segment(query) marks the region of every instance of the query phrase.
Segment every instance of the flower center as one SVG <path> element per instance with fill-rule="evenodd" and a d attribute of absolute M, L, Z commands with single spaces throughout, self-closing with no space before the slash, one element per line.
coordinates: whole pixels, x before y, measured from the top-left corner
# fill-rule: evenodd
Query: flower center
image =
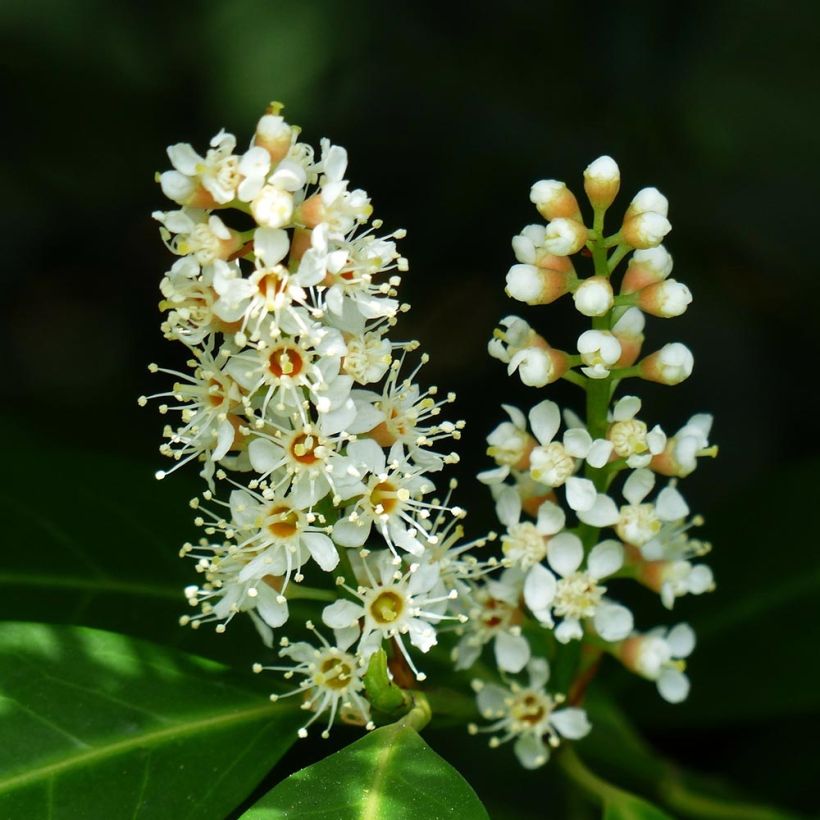
<path fill-rule="evenodd" d="M 632 419 L 627 421 L 617 422 L 609 429 L 608 437 L 613 445 L 614 452 L 621 457 L 629 457 L 630 455 L 644 453 L 647 449 L 646 438 L 647 428 L 645 423 L 639 420 Z"/>
<path fill-rule="evenodd" d="M 508 531 L 502 538 L 502 552 L 513 561 L 520 564 L 522 568 L 527 568 L 539 562 L 546 556 L 547 540 L 540 534 L 531 522 L 523 522 L 510 527 Z"/>
<path fill-rule="evenodd" d="M 369 608 L 371 616 L 376 623 L 380 626 L 390 625 L 400 618 L 404 611 L 405 607 L 405 599 L 403 595 L 395 589 L 388 589 L 379 593 L 371 602 Z"/>
<path fill-rule="evenodd" d="M 276 505 L 269 510 L 269 519 L 272 519 L 268 526 L 269 531 L 276 537 L 282 539 L 287 539 L 293 537 L 299 530 L 299 516 L 297 512 L 287 505 Z"/>
<path fill-rule="evenodd" d="M 392 483 L 388 481 L 384 481 L 378 483 L 371 491 L 369 496 L 371 505 L 378 514 L 383 513 L 390 516 L 397 508 L 399 499 L 399 492 L 397 487 Z"/>
<path fill-rule="evenodd" d="M 658 534 L 661 528 L 661 522 L 658 518 L 652 503 L 633 505 L 627 505 L 621 508 L 620 520 L 616 526 L 616 531 L 621 539 L 625 542 L 637 546 L 642 546 Z"/>
<path fill-rule="evenodd" d="M 510 707 L 510 715 L 514 722 L 530 728 L 539 724 L 550 714 L 551 704 L 544 695 L 530 690 L 526 690 L 516 695 Z"/>
<path fill-rule="evenodd" d="M 353 660 L 348 654 L 341 655 L 333 654 L 323 658 L 318 664 L 318 668 L 313 676 L 316 685 L 336 691 L 343 691 L 349 686 L 354 675 Z"/>
<path fill-rule="evenodd" d="M 545 447 L 535 448 L 530 455 L 531 475 L 537 481 L 552 487 L 557 487 L 561 485 L 573 474 L 575 467 L 574 459 L 568 455 L 562 444 L 557 442 L 553 442 Z"/>
<path fill-rule="evenodd" d="M 304 367 L 304 361 L 298 350 L 289 346 L 276 348 L 269 357 L 269 370 L 277 379 L 286 376 L 293 378 L 297 377 L 302 371 Z"/>
<path fill-rule="evenodd" d="M 503 601 L 490 597 L 482 605 L 482 611 L 480 617 L 482 623 L 486 629 L 492 632 L 501 630 L 512 622 L 515 610 L 511 605 Z"/>
<path fill-rule="evenodd" d="M 269 272 L 259 278 L 257 285 L 259 293 L 265 299 L 279 295 L 284 290 L 284 282 L 275 272 Z"/>
<path fill-rule="evenodd" d="M 289 448 L 290 455 L 298 463 L 304 465 L 312 465 L 317 462 L 320 458 L 316 455 L 315 451 L 319 443 L 318 439 L 315 435 L 302 432 L 297 434 L 291 441 Z"/>
<path fill-rule="evenodd" d="M 593 616 L 606 588 L 600 586 L 585 572 L 577 572 L 559 580 L 557 584 L 553 607 L 555 614 L 560 617 L 569 617 L 575 619 L 587 618 Z"/>

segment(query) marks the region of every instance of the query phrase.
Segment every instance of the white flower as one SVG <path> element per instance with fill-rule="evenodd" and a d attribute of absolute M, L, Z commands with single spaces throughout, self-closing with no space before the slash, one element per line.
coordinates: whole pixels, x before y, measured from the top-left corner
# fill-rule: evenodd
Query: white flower
<path fill-rule="evenodd" d="M 530 200 L 536 207 L 545 220 L 554 220 L 558 218 L 566 218 L 575 219 L 580 217 L 580 213 L 576 199 L 564 183 L 556 180 L 540 180 L 531 186 Z"/>
<path fill-rule="evenodd" d="M 582 314 L 589 317 L 603 316 L 611 309 L 614 301 L 613 289 L 608 279 L 600 276 L 591 276 L 580 283 L 573 296 L 576 309 Z"/>
<path fill-rule="evenodd" d="M 523 619 L 520 603 L 524 575 L 519 569 L 506 569 L 497 581 L 492 579 L 470 591 L 467 611 L 470 620 L 464 626 L 464 634 L 453 651 L 453 657 L 456 669 L 466 669 L 471 667 L 479 657 L 484 646 L 492 640 L 496 664 L 500 670 L 512 673 L 520 672 L 530 659 L 530 645 L 521 633 L 520 624 Z"/>
<path fill-rule="evenodd" d="M 291 643 L 283 639 L 279 655 L 296 662 L 290 665 L 264 666 L 258 663 L 253 665 L 253 671 L 257 673 L 266 670 L 283 672 L 288 680 L 295 674 L 302 676 L 297 689 L 283 696 L 272 694 L 269 699 L 276 701 L 283 697 L 297 695 L 303 699 L 302 708 L 314 712 L 313 716 L 298 731 L 299 737 L 307 737 L 308 728 L 325 713 L 329 712 L 328 723 L 321 736 L 326 739 L 335 720 L 338 715 L 347 723 L 356 723 L 370 729 L 375 727 L 370 718 L 370 706 L 364 695 L 364 683 L 362 673 L 362 659 L 348 651 L 359 636 L 359 629 L 357 625 L 342 629 L 334 630 L 335 645 L 331 645 L 308 621 L 307 627 L 315 633 L 321 643 L 318 648 L 306 642 Z"/>
<path fill-rule="evenodd" d="M 690 685 L 687 677 L 684 672 L 685 666 L 684 659 L 690 655 L 695 646 L 695 633 L 688 624 L 682 623 L 667 631 L 661 628 L 643 635 L 637 635 L 625 640 L 620 650 L 620 657 L 627 668 L 648 679 L 655 681 L 660 695 L 670 703 L 680 703 L 688 696 Z"/>
<path fill-rule="evenodd" d="M 669 440 L 663 452 L 655 457 L 652 462 L 652 469 L 665 475 L 675 476 L 683 478 L 691 474 L 696 469 L 698 457 L 716 456 L 718 447 L 709 445 L 709 436 L 714 418 L 709 414 L 696 414 Z"/>
<path fill-rule="evenodd" d="M 511 469 L 526 470 L 529 464 L 529 455 L 536 443 L 535 439 L 528 433 L 525 415 L 519 409 L 510 405 L 501 405 L 511 419 L 497 426 L 487 437 L 487 454 L 496 462 L 497 468 L 479 473 L 478 478 L 482 483 L 493 484 L 503 481 L 510 473 Z"/>
<path fill-rule="evenodd" d="M 627 466 L 633 469 L 648 466 L 653 457 L 663 453 L 667 442 L 666 435 L 657 424 L 650 432 L 644 422 L 635 418 L 641 407 L 640 398 L 633 396 L 623 396 L 615 405 L 611 414 L 611 424 L 607 432 L 607 439 L 611 442 L 613 451 L 617 457 L 626 459 Z"/>
<path fill-rule="evenodd" d="M 271 228 L 282 228 L 288 225 L 293 215 L 294 207 L 293 194 L 288 191 L 271 184 L 267 184 L 257 193 L 250 205 L 253 216 L 259 225 Z"/>
<path fill-rule="evenodd" d="M 611 331 L 597 330 L 587 330 L 580 335 L 577 342 L 577 348 L 585 366 L 581 368 L 583 373 L 590 378 L 595 379 L 605 378 L 609 375 L 610 369 L 616 365 L 621 356 L 622 349 L 617 337 Z"/>
<path fill-rule="evenodd" d="M 403 636 L 408 636 L 411 644 L 425 653 L 437 643 L 436 626 L 450 616 L 445 615 L 447 604 L 458 596 L 455 590 L 446 592 L 440 582 L 437 566 L 429 564 L 413 564 L 405 574 L 396 569 L 389 552 L 381 551 L 365 558 L 362 565 L 369 578 L 369 587 L 362 586 L 355 590 L 344 584 L 345 589 L 356 598 L 356 602 L 342 598 L 324 608 L 322 618 L 325 624 L 334 629 L 346 629 L 363 619 L 362 633 L 358 651 L 365 660 L 380 647 L 383 640 L 393 638 L 418 679 L 423 680 L 425 676 L 417 671 L 404 644 Z"/>
<path fill-rule="evenodd" d="M 606 641 L 622 640 L 633 628 L 632 614 L 624 607 L 603 598 L 606 588 L 597 582 L 618 571 L 623 563 L 623 548 L 619 542 L 612 540 L 603 541 L 592 548 L 587 558 L 585 571 L 580 569 L 584 556 L 583 545 L 577 536 L 569 532 L 562 532 L 550 539 L 547 548 L 547 559 L 552 572 L 540 563 L 531 569 L 524 586 L 524 600 L 537 619 L 548 626 L 553 626 L 553 616 L 561 618 L 561 622 L 555 629 L 556 638 L 562 643 L 581 639 L 583 635 L 582 621 L 591 620 L 597 633 Z"/>
<path fill-rule="evenodd" d="M 233 199 L 240 179 L 238 165 L 239 159 L 233 154 L 236 144 L 235 137 L 222 130 L 210 142 L 211 147 L 204 158 L 195 151 L 189 143 L 179 143 L 171 146 L 166 150 L 176 173 L 167 171 L 160 179 L 164 194 L 181 204 L 188 204 L 185 200 L 192 196 L 199 184 L 211 195 L 214 203 L 226 204 Z M 188 182 L 187 186 L 180 177 L 184 177 Z"/>
<path fill-rule="evenodd" d="M 515 739 L 514 749 L 519 762 L 527 769 L 536 769 L 548 761 L 550 747 L 558 747 L 562 738 L 575 740 L 583 737 L 592 729 L 584 710 L 572 707 L 558 708 L 564 700 L 563 696 L 550 694 L 544 689 L 549 677 L 549 666 L 546 660 L 537 657 L 528 663 L 529 684 L 525 688 L 515 683 L 508 688 L 476 681 L 473 687 L 478 691 L 477 704 L 482 716 L 493 721 L 489 726 L 479 728 L 473 724 L 468 727 L 470 733 L 489 732 L 494 734 L 490 741 L 491 748 Z"/>

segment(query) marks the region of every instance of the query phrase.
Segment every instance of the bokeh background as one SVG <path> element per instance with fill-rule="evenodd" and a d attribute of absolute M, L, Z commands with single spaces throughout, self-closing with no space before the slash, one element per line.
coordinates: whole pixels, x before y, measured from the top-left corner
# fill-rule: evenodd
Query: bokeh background
<path fill-rule="evenodd" d="M 624 687 L 624 697 L 647 734 L 671 757 L 704 773 L 732 779 L 753 796 L 812 813 L 819 803 L 812 767 L 818 730 L 818 454 L 816 390 L 820 293 L 817 242 L 820 6 L 811 0 L 793 0 L 786 6 L 760 0 L 717 0 L 680 4 L 651 2 L 458 4 L 190 0 L 183 4 L 97 0 L 5 0 L 0 6 L 0 53 L 2 57 L 3 338 L 2 413 L 8 438 L 26 429 L 40 440 L 44 492 L 57 492 L 66 475 L 49 475 L 48 448 L 54 443 L 131 457 L 152 468 L 162 422 L 154 412 L 137 408 L 135 396 L 156 389 L 144 365 L 180 359 L 158 333 L 157 283 L 170 262 L 149 212 L 166 206 L 152 177 L 168 165 L 163 148 L 174 141 L 190 141 L 200 148 L 223 125 L 245 140 L 268 100 L 280 99 L 309 142 L 326 135 L 349 149 L 351 182 L 368 190 L 387 228 L 407 227 L 403 248 L 412 265 L 402 292 L 415 309 L 402 320 L 401 334 L 419 339 L 432 358 L 426 378 L 458 394 L 457 415 L 469 419 L 458 472 L 476 533 L 492 524 L 485 495 L 471 476 L 486 464 L 483 436 L 500 418 L 499 401 L 535 402 L 484 351 L 495 322 L 508 312 L 524 313 L 555 346 L 571 346 L 578 327 L 569 305 L 523 311 L 503 295 L 504 274 L 512 261 L 509 239 L 537 215 L 527 199 L 530 183 L 543 176 L 564 179 L 578 190 L 584 165 L 603 152 L 619 160 L 623 181 L 620 208 L 639 187 L 655 184 L 670 198 L 675 276 L 691 285 L 696 301 L 683 319 L 650 324 L 649 344 L 683 340 L 695 351 L 696 371 L 683 388 L 642 388 L 648 417 L 676 430 L 694 411 L 713 410 L 720 459 L 704 464 L 687 484 L 692 506 L 706 513 L 705 534 L 713 540 L 720 590 L 708 600 L 685 600 L 676 614 L 697 624 L 705 637 L 690 667 L 695 683 L 690 703 L 675 709 L 659 703 L 651 686 Z M 578 402 L 568 384 L 549 394 L 559 402 Z M 156 492 L 178 493 L 169 482 Z"/>

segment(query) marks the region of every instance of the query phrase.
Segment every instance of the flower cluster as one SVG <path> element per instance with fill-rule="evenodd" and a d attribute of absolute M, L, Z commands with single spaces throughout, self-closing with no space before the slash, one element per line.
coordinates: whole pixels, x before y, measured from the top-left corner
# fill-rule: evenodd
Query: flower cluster
<path fill-rule="evenodd" d="M 310 723 L 324 713 L 372 726 L 362 683 L 369 657 L 383 645 L 421 679 L 409 650 L 428 651 L 436 642 L 439 623 L 465 619 L 456 603 L 461 585 L 484 570 L 461 541 L 461 509 L 436 496 L 430 476 L 458 459 L 446 443 L 459 437 L 463 423 L 440 420 L 440 413 L 455 397 L 418 386 L 419 366 L 405 362 L 418 343 L 392 341 L 387 335 L 406 306 L 397 301 L 397 288 L 407 264 L 395 246 L 403 231 L 381 235 L 367 193 L 348 184 L 346 150 L 323 139 L 317 155 L 273 103 L 258 123 L 249 147 L 238 153 L 236 139 L 222 130 L 203 156 L 187 143 L 168 148 L 172 168 L 157 177 L 163 191 L 178 207 L 154 214 L 166 246 L 177 258 L 161 282 L 164 336 L 186 346 L 186 370 L 161 370 L 177 379 L 169 392 L 157 394 L 161 412 L 177 419 L 165 428 L 162 452 L 174 462 L 168 473 L 189 462 L 200 463 L 207 490 L 192 502 L 204 537 L 196 544 L 186 544 L 181 552 L 195 559 L 202 581 L 185 589 L 194 614 L 182 620 L 194 627 L 211 622 L 220 633 L 238 613 L 249 613 L 268 646 L 273 646 L 273 631 L 288 624 L 292 598 L 326 601 L 320 618 L 334 633 L 333 645 L 308 622 L 319 644 L 279 641 L 287 675 L 301 675 L 305 708 L 314 713 Z"/>
<path fill-rule="evenodd" d="M 546 761 L 544 739 L 555 745 L 558 736 L 579 737 L 589 728 L 584 718 L 552 709 L 561 698 L 546 693 L 545 659 L 534 657 L 527 631 L 542 629 L 552 632 L 555 657 L 572 641 L 585 642 L 584 664 L 608 652 L 632 671 L 655 682 L 662 697 L 671 702 L 683 701 L 690 689 L 683 662 L 695 646 L 695 635 L 687 624 L 639 633 L 630 609 L 614 597 L 619 579 L 633 579 L 657 594 L 668 610 L 681 595 L 698 595 L 715 588 L 710 567 L 696 561 L 711 548 L 687 533 L 702 520 L 692 515 L 677 482 L 694 471 L 700 458 L 717 454 L 709 439 L 712 416 L 698 413 L 673 435 L 645 419 L 640 398 L 628 393 L 615 397 L 625 380 L 636 378 L 677 386 L 693 372 L 693 353 L 676 341 L 646 355 L 642 351 L 646 316 L 668 318 L 682 314 L 693 299 L 687 286 L 671 277 L 674 261 L 661 243 L 670 229 L 667 199 L 653 187 L 634 196 L 615 234 L 604 234 L 604 217 L 620 189 L 620 170 L 610 157 L 600 157 L 585 170 L 584 187 L 593 212 L 592 225 L 585 223 L 576 197 L 562 181 L 542 180 L 533 185 L 530 197 L 546 224 L 529 224 L 511 241 L 516 260 L 506 276 L 506 293 L 527 305 L 547 305 L 569 294 L 578 312 L 591 319 L 591 327 L 578 335 L 574 351 L 553 346 L 521 316 L 504 317 L 489 344 L 489 353 L 529 386 L 541 388 L 562 378 L 585 391 L 585 419 L 545 399 L 525 411 L 504 405 L 507 418 L 487 437 L 488 453 L 495 465 L 478 476 L 492 492 L 503 531 L 500 538 L 505 570 L 499 579 L 473 581 L 478 610 L 466 626 L 455 656 L 458 667 L 470 668 L 490 640 L 502 678 L 530 668 L 531 684 L 505 690 L 492 683 L 477 682 L 479 709 L 495 722 L 488 728 L 505 732 L 501 740 L 516 739 L 515 750 L 523 765 L 531 767 Z M 592 257 L 593 274 L 582 277 L 575 265 L 584 256 Z M 628 254 L 626 268 L 616 285 L 613 275 Z M 589 668 L 578 668 L 576 680 L 583 679 Z"/>

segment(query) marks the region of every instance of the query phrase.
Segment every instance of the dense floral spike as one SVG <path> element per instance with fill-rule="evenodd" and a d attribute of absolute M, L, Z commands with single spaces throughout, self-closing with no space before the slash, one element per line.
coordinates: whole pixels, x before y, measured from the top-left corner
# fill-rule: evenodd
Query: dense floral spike
<path fill-rule="evenodd" d="M 161 413 L 179 418 L 166 426 L 161 452 L 175 463 L 160 478 L 189 462 L 199 462 L 208 488 L 191 502 L 205 537 L 180 551 L 194 560 L 202 581 L 184 590 L 194 613 L 180 620 L 194 627 L 210 623 L 221 633 L 238 613 L 248 613 L 269 648 L 278 628 L 313 629 L 321 646 L 280 639 L 281 655 L 293 663 L 278 669 L 303 678 L 298 690 L 313 715 L 301 732 L 322 715 L 372 727 L 363 681 L 369 658 L 382 645 L 421 680 L 410 650 L 429 651 L 442 623 L 463 624 L 472 608 L 467 598 L 477 580 L 497 565 L 495 559 L 481 563 L 467 552 L 485 541 L 462 542 L 462 509 L 436 497 L 432 475 L 459 460 L 446 443 L 459 439 L 463 423 L 441 420 L 441 412 L 455 397 L 417 384 L 420 366 L 406 362 L 419 343 L 392 341 L 388 336 L 404 306 L 396 291 L 408 266 L 395 245 L 405 231 L 382 234 L 366 192 L 348 186 L 346 150 L 323 139 L 318 155 L 281 116 L 281 106 L 273 103 L 258 125 L 247 151 L 237 152 L 236 138 L 220 130 L 204 156 L 183 142 L 167 149 L 173 169 L 158 175 L 162 190 L 179 208 L 155 214 L 165 246 L 178 257 L 161 281 L 164 336 L 187 347 L 187 372 L 149 368 L 175 378 L 171 390 L 157 394 Z M 292 598 L 311 599 L 336 636 L 333 646 L 308 623 L 289 624 Z"/>
<path fill-rule="evenodd" d="M 562 655 L 564 643 L 582 642 L 572 703 L 578 704 L 601 655 L 606 652 L 638 675 L 656 682 L 660 695 L 674 704 L 689 694 L 684 660 L 695 647 L 695 635 L 687 624 L 638 634 L 631 611 L 616 601 L 620 585 L 630 578 L 657 593 L 668 610 L 680 596 L 701 594 L 715 588 L 711 569 L 695 560 L 708 552 L 711 545 L 689 538 L 688 529 L 703 522 L 691 513 L 675 482 L 695 470 L 699 458 L 718 453 L 709 440 L 713 417 L 697 413 L 673 436 L 644 419 L 640 397 L 615 394 L 625 380 L 637 378 L 676 386 L 693 373 L 693 355 L 685 345 L 674 341 L 641 358 L 646 316 L 668 318 L 683 314 L 693 299 L 687 286 L 671 278 L 673 259 L 660 243 L 670 230 L 667 199 L 655 188 L 645 188 L 633 198 L 615 234 L 604 235 L 604 217 L 620 189 L 620 172 L 611 157 L 600 157 L 585 170 L 584 187 L 593 211 L 592 225 L 585 224 L 577 199 L 563 182 L 545 179 L 533 185 L 530 197 L 547 225 L 529 225 L 511 241 L 516 260 L 506 276 L 507 296 L 530 305 L 546 305 L 570 293 L 575 309 L 592 323 L 575 341 L 560 345 L 578 355 L 562 352 L 521 317 L 506 316 L 489 344 L 489 354 L 505 363 L 527 386 L 542 387 L 562 378 L 583 389 L 586 400 L 584 420 L 568 409 L 562 414 L 556 403 L 543 399 L 527 411 L 503 404 L 507 417 L 487 438 L 487 452 L 496 464 L 478 476 L 490 488 L 504 532 L 500 535 L 505 570 L 500 579 L 472 579 L 466 599 L 474 608 L 453 656 L 459 669 L 473 666 L 489 642 L 501 677 L 530 667 L 530 686 L 505 688 L 484 680 L 477 683 L 479 710 L 495 723 L 481 731 L 502 732 L 496 743 L 516 738 L 515 750 L 523 765 L 534 768 L 547 760 L 545 738 L 580 737 L 589 729 L 586 719 L 554 708 L 558 699 L 545 692 L 547 659 L 538 657 L 526 636 L 541 627 L 554 633 L 550 661 Z M 591 275 L 583 276 L 581 250 L 593 259 Z M 632 252 L 619 283 L 614 275 L 620 262 Z"/>

